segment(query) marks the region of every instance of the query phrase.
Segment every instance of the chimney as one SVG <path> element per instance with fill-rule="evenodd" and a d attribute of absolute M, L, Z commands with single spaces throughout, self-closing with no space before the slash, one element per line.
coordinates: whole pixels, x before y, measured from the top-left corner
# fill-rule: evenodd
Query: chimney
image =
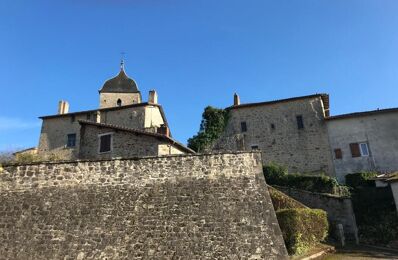
<path fill-rule="evenodd" d="M 150 90 L 152 91 L 149 91 L 148 103 L 157 104 L 158 102 L 158 96 L 156 91 L 154 90 Z"/>
<path fill-rule="evenodd" d="M 157 133 L 160 134 L 165 135 L 169 137 L 170 136 L 170 132 L 168 127 L 164 124 L 163 124 L 158 128 L 157 129 Z"/>
<path fill-rule="evenodd" d="M 67 114 L 69 111 L 69 103 L 67 101 L 61 100 L 60 102 L 59 100 L 58 110 L 58 114 Z"/>
<path fill-rule="evenodd" d="M 234 93 L 234 106 L 236 106 L 240 105 L 240 98 L 237 93 Z"/>

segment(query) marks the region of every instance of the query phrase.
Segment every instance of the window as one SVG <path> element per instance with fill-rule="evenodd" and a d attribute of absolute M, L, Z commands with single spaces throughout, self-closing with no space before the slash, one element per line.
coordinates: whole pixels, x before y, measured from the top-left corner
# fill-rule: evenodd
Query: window
<path fill-rule="evenodd" d="M 103 153 L 110 152 L 112 149 L 112 134 L 103 134 L 99 136 L 99 153 Z"/>
<path fill-rule="evenodd" d="M 350 147 L 351 153 L 353 158 L 358 157 L 362 156 L 361 155 L 359 147 L 359 144 L 357 143 L 350 143 Z"/>
<path fill-rule="evenodd" d="M 68 134 L 67 137 L 67 145 L 65 146 L 70 147 L 75 147 L 76 145 L 76 134 Z"/>
<path fill-rule="evenodd" d="M 274 130 L 275 128 L 275 124 L 271 123 L 271 129 Z"/>
<path fill-rule="evenodd" d="M 334 148 L 335 158 L 336 159 L 342 159 L 342 150 L 339 148 L 335 149 Z"/>
<path fill-rule="evenodd" d="M 360 148 L 361 156 L 369 156 L 369 151 L 367 143 L 361 143 L 359 144 Z"/>
<path fill-rule="evenodd" d="M 352 157 L 360 157 L 369 156 L 369 153 L 368 144 L 365 142 L 361 143 L 351 143 L 350 146 Z"/>
<path fill-rule="evenodd" d="M 89 112 L 86 116 L 86 119 L 89 120 L 91 119 L 91 114 Z"/>
<path fill-rule="evenodd" d="M 298 115 L 297 117 L 296 115 L 297 125 L 298 129 L 302 129 L 304 128 L 303 117 L 302 115 Z"/>
<path fill-rule="evenodd" d="M 117 106 L 119 106 L 119 108 L 122 104 L 122 103 L 121 99 L 118 99 L 117 102 Z"/>
<path fill-rule="evenodd" d="M 246 122 L 241 122 L 241 132 L 247 132 L 247 126 Z"/>
<path fill-rule="evenodd" d="M 251 145 L 251 149 L 254 150 L 259 150 L 259 149 L 258 145 Z"/>
<path fill-rule="evenodd" d="M 75 122 L 75 115 L 71 115 L 71 123 Z"/>

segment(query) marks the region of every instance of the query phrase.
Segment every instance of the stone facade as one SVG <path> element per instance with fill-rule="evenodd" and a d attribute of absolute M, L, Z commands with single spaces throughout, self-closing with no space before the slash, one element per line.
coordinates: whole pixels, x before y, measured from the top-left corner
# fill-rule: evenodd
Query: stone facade
<path fill-rule="evenodd" d="M 333 169 L 327 131 L 324 120 L 328 112 L 328 107 L 325 108 L 325 95 L 314 95 L 308 96 L 276 101 L 238 105 L 227 108 L 229 111 L 229 120 L 223 135 L 215 145 L 214 150 L 246 150 L 259 149 L 263 154 L 263 164 L 274 162 L 288 167 L 290 172 L 311 173 L 318 173 L 323 172 L 333 176 Z M 298 117 L 301 116 L 304 128 L 298 129 Z"/>
<path fill-rule="evenodd" d="M 177 146 L 176 142 L 169 138 L 157 134 L 135 131 L 131 129 L 127 130 L 123 128 L 108 126 L 101 124 L 80 123 L 82 124 L 80 137 L 81 137 L 79 154 L 78 158 L 83 159 L 109 159 L 117 157 L 127 158 L 149 156 L 155 156 L 175 154 L 195 153 L 182 145 Z M 111 134 L 111 151 L 104 153 L 99 153 L 99 137 L 103 134 Z"/>
<path fill-rule="evenodd" d="M 90 120 L 90 121 L 123 126 L 135 129 L 144 130 L 150 132 L 156 132 L 158 128 L 166 123 L 161 106 L 156 104 L 141 103 L 134 105 L 94 110 L 83 112 L 72 113 L 52 116 L 42 117 L 43 121 L 41 131 L 38 149 L 38 154 L 44 157 L 54 155 L 59 158 L 66 159 L 77 159 L 80 147 L 80 127 L 79 120 Z M 76 144 L 72 147 L 67 147 L 67 138 L 68 134 L 76 134 Z"/>
<path fill-rule="evenodd" d="M 24 165 L 18 166 L 6 166 L 0 174 L 0 258 L 5 259 L 288 259 L 282 236 L 262 172 L 260 153 L 236 153 L 232 154 L 192 155 L 137 159 L 101 161 L 86 161 Z"/>
<path fill-rule="evenodd" d="M 347 174 L 365 171 L 369 171 L 390 172 L 398 170 L 398 109 L 389 109 L 342 115 L 328 118 L 326 122 L 329 136 L 330 147 L 332 151 L 340 150 L 340 158 L 336 157 L 335 153 L 333 158 L 336 176 L 340 182 L 344 183 Z M 358 155 L 352 154 L 351 148 L 350 144 L 362 144 L 366 144 L 368 152 L 367 154 L 360 151 Z"/>
<path fill-rule="evenodd" d="M 119 106 L 119 104 L 122 106 L 134 104 L 141 103 L 141 93 L 100 93 L 100 108 L 106 108 Z M 117 102 L 120 100 L 120 103 Z"/>

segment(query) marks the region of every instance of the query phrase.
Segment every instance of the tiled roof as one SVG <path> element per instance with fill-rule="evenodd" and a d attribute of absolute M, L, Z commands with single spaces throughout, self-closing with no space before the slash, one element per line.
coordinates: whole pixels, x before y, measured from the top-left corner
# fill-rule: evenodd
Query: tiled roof
<path fill-rule="evenodd" d="M 116 77 L 110 79 L 105 82 L 102 88 L 99 92 L 102 93 L 138 93 L 139 91 L 136 82 L 132 79 L 127 76 L 123 68 L 122 67 L 119 73 Z"/>

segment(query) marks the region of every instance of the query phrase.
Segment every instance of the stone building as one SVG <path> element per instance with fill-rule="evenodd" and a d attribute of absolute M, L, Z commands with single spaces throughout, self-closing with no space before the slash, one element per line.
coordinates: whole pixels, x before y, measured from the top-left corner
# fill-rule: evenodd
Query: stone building
<path fill-rule="evenodd" d="M 148 102 L 142 102 L 141 94 L 134 80 L 127 76 L 122 63 L 119 75 L 105 82 L 100 91 L 100 105 L 98 109 L 68 113 L 69 105 L 66 101 L 59 101 L 58 114 L 39 117 L 43 120 L 37 153 L 44 158 L 53 157 L 66 160 L 79 159 L 80 155 L 86 158 L 106 158 L 133 155 L 161 155 L 179 153 L 193 152 L 172 139 L 166 117 L 162 107 L 157 101 L 157 93 L 153 89 L 149 93 Z M 102 137 L 100 131 L 93 131 L 94 129 L 113 129 L 115 133 L 112 140 L 113 144 L 121 144 L 106 152 L 100 152 L 99 147 L 110 140 Z M 138 141 L 138 139 L 144 139 L 151 142 L 147 144 L 142 140 Z M 127 153 L 122 150 L 123 144 L 125 149 L 130 149 Z M 95 136 L 89 136 L 87 132 L 95 134 Z M 132 146 L 132 140 L 137 142 Z M 88 152 L 89 147 L 94 150 Z M 150 149 L 145 146 L 149 144 Z M 88 144 L 88 147 L 81 147 Z M 120 137 L 124 141 L 118 140 Z"/>
<path fill-rule="evenodd" d="M 229 117 L 227 125 L 222 135 L 212 148 L 216 150 L 261 150 L 264 165 L 271 162 L 287 166 L 290 172 L 311 173 L 324 173 L 337 178 L 339 182 L 344 183 L 347 174 L 365 171 L 392 172 L 398 170 L 398 116 L 398 108 L 362 112 L 331 116 L 329 112 L 329 96 L 325 94 L 318 94 L 265 102 L 241 104 L 239 96 L 235 94 L 234 99 L 234 105 L 227 108 Z"/>
<path fill-rule="evenodd" d="M 367 171 L 390 172 L 398 170 L 398 108 L 393 109 L 384 109 L 333 116 L 326 119 L 326 123 L 329 135 L 330 146 L 333 153 L 333 159 L 336 176 L 340 182 L 345 182 L 345 175 L 362 171 Z"/>
<path fill-rule="evenodd" d="M 263 164 L 274 162 L 288 167 L 290 172 L 315 173 L 323 172 L 328 174 L 333 175 L 333 167 L 329 145 L 325 118 L 329 116 L 329 96 L 326 94 L 318 94 L 272 101 L 256 103 L 240 104 L 239 97 L 235 94 L 233 106 L 226 108 L 229 112 L 229 117 L 227 125 L 223 135 L 216 143 L 214 149 L 217 150 L 253 150 L 258 149 L 262 151 Z"/>
<path fill-rule="evenodd" d="M 81 144 L 78 157 L 82 159 L 110 159 L 116 157 L 125 157 L 159 156 L 161 155 L 178 154 L 193 153 L 193 151 L 171 138 L 167 135 L 113 125 L 80 120 L 79 122 L 81 126 L 80 132 Z M 102 144 L 99 147 L 98 143 Z"/>

